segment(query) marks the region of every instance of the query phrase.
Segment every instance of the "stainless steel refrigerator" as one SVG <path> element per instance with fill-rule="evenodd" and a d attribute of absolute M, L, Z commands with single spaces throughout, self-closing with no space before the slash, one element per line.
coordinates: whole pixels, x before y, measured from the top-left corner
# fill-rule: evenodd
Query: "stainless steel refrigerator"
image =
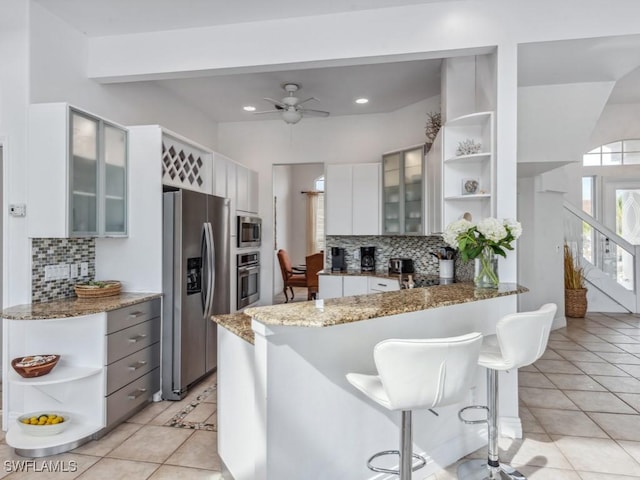
<path fill-rule="evenodd" d="M 163 290 L 164 296 L 162 344 L 162 398 L 169 400 L 179 400 L 183 398 L 190 386 L 217 367 L 217 325 L 210 320 L 211 315 L 229 313 L 230 297 L 229 281 L 230 255 L 230 215 L 228 199 L 186 190 L 164 192 L 163 225 Z"/>

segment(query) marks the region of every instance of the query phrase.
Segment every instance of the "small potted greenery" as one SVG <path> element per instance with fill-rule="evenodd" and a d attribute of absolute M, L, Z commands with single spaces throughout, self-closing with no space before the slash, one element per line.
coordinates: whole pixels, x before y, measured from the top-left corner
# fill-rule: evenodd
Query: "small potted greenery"
<path fill-rule="evenodd" d="M 587 310 L 587 290 L 585 287 L 585 282 L 584 269 L 580 264 L 577 256 L 565 241 L 564 248 L 564 271 L 565 293 L 565 316 L 575 318 L 584 318 Z"/>

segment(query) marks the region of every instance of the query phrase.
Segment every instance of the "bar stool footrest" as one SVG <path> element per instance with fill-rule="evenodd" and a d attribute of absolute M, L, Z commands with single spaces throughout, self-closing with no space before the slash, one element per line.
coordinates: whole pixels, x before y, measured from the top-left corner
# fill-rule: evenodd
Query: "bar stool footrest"
<path fill-rule="evenodd" d="M 464 412 L 468 410 L 485 410 L 489 415 L 489 410 L 488 406 L 480 405 L 473 405 L 462 408 L 458 413 L 458 416 L 461 421 L 466 424 L 484 424 L 488 423 L 488 418 L 476 420 L 468 420 L 463 417 Z"/>
<path fill-rule="evenodd" d="M 373 466 L 371 462 L 375 459 L 382 456 L 391 455 L 396 455 L 400 456 L 400 452 L 397 450 L 388 450 L 386 451 L 382 451 L 375 454 L 370 457 L 367 462 L 367 467 L 374 472 L 392 474 L 399 475 L 399 470 L 394 470 L 378 467 Z M 412 466 L 412 471 L 416 471 L 422 468 L 426 465 L 426 460 L 423 456 L 413 453 L 412 457 L 420 462 Z"/>

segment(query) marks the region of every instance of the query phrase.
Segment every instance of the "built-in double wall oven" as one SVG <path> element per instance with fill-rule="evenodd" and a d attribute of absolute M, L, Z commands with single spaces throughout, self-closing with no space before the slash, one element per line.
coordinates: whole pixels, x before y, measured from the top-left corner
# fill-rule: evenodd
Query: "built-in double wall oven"
<path fill-rule="evenodd" d="M 237 255 L 237 309 L 243 308 L 259 300 L 260 296 L 260 256 L 259 252 L 248 252 L 246 253 L 241 253 Z"/>
<path fill-rule="evenodd" d="M 237 216 L 237 244 L 238 248 L 251 247 L 259 247 L 261 244 L 261 220 L 259 217 L 247 216 Z"/>

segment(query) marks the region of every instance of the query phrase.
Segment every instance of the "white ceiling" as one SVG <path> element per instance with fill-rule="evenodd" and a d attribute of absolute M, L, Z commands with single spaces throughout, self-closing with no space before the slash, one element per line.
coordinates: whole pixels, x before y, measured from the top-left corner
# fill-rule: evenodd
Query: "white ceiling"
<path fill-rule="evenodd" d="M 250 104 L 263 111 L 272 108 L 262 97 L 281 98 L 286 94 L 280 87 L 285 83 L 298 83 L 303 86 L 298 96 L 303 99 L 312 96 L 320 100 L 307 103 L 307 107 L 331 112 L 331 116 L 390 112 L 437 94 L 440 90 L 440 60 L 417 60 L 408 62 L 232 75 L 224 75 L 159 81 L 155 82 L 208 115 L 212 120 L 221 122 L 251 120 L 277 119 L 277 113 L 272 116 L 255 116 L 242 110 L 242 106 Z M 266 20 L 416 4 L 453 0 L 199 0 L 34 0 L 73 27 L 89 36 L 98 36 Z M 519 47 L 519 82 L 521 86 L 617 80 L 609 103 L 629 102 L 640 103 L 640 36 L 614 37 L 524 44 Z M 360 96 L 369 97 L 370 103 L 363 106 L 354 104 L 353 100 Z"/>

